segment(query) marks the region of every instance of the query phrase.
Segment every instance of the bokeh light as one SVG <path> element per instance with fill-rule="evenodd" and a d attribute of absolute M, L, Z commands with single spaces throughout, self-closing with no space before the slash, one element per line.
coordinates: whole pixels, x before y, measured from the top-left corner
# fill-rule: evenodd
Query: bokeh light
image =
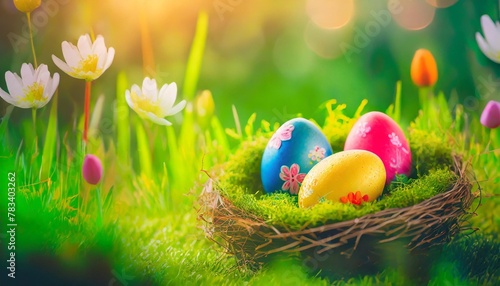
<path fill-rule="evenodd" d="M 354 0 L 308 0 L 306 6 L 307 12 L 312 21 L 317 25 L 322 28 L 327 29 L 337 29 L 342 27 L 346 25 L 352 17 L 354 13 Z"/>
<path fill-rule="evenodd" d="M 434 7 L 439 8 L 446 8 L 451 6 L 457 3 L 459 1 L 457 0 L 426 0 L 427 2 L 428 3 Z"/>
<path fill-rule="evenodd" d="M 340 45 L 348 41 L 349 36 L 351 33 L 351 29 L 341 29 L 335 30 L 323 29 L 314 24 L 311 20 L 307 25 L 304 31 L 304 39 L 308 47 L 319 56 L 323 58 L 329 59 L 333 59 L 337 58 L 342 55 L 342 50 L 340 49 Z"/>
<path fill-rule="evenodd" d="M 396 23 L 403 28 L 409 30 L 420 30 L 425 28 L 431 24 L 434 18 L 435 14 L 435 7 L 431 6 L 426 2 L 422 0 L 389 0 L 388 3 L 389 9 L 391 12 Z M 399 5 L 399 9 L 393 9 L 394 5 Z"/>

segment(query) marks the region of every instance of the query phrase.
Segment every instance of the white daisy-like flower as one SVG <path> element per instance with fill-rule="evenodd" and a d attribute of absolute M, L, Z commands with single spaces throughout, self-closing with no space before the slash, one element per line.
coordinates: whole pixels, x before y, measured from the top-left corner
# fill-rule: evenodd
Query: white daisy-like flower
<path fill-rule="evenodd" d="M 481 18 L 481 24 L 484 36 L 484 37 L 478 32 L 476 32 L 476 40 L 481 51 L 491 60 L 497 63 L 500 63 L 500 23 L 497 21 L 495 24 L 492 20 L 488 15 L 483 15 Z"/>
<path fill-rule="evenodd" d="M 164 117 L 173 115 L 181 111 L 186 105 L 186 101 L 183 100 L 174 106 L 177 95 L 177 87 L 175 82 L 168 84 L 164 84 L 160 90 L 158 91 L 156 80 L 146 77 L 143 82 L 142 89 L 139 86 L 134 84 L 131 89 L 126 91 L 126 100 L 129 106 L 143 118 L 147 118 L 156 123 L 162 125 L 170 125 L 173 124 L 164 118 Z"/>
<path fill-rule="evenodd" d="M 89 35 L 85 34 L 80 37 L 76 46 L 66 41 L 62 41 L 62 50 L 65 62 L 54 55 L 51 56 L 54 62 L 59 68 L 72 77 L 89 81 L 99 78 L 110 66 L 114 59 L 115 51 L 112 47 L 106 49 L 104 38 L 99 34 L 93 43 Z"/>
<path fill-rule="evenodd" d="M 59 73 L 54 73 L 53 78 L 51 78 L 47 65 L 42 64 L 35 70 L 32 64 L 28 64 L 24 63 L 21 68 L 21 76 L 18 75 L 10 71 L 6 71 L 5 78 L 8 90 L 8 93 L 1 89 L 0 90 L 0 96 L 7 102 L 15 106 L 22 108 L 40 108 L 46 105 L 50 101 L 58 86 L 59 82 Z"/>

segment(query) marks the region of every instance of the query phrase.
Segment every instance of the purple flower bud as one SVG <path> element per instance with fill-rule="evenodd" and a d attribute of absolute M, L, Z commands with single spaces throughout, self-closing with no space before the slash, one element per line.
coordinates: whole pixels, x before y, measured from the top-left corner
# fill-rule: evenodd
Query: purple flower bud
<path fill-rule="evenodd" d="M 103 170 L 102 164 L 99 158 L 93 155 L 89 154 L 84 159 L 83 165 L 82 168 L 82 173 L 84 178 L 89 184 L 96 185 L 100 182 L 101 178 L 102 178 Z"/>
<path fill-rule="evenodd" d="M 500 126 L 500 102 L 493 101 L 489 101 L 485 107 L 482 113 L 480 120 L 481 124 L 489 128 L 495 128 Z"/>

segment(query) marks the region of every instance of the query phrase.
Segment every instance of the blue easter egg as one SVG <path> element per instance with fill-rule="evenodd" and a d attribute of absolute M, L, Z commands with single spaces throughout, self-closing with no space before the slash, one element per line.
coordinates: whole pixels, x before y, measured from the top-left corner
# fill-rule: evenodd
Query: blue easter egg
<path fill-rule="evenodd" d="M 284 191 L 294 195 L 298 194 L 302 181 L 311 168 L 324 158 L 332 154 L 332 150 L 328 140 L 318 127 L 308 120 L 301 118 L 295 118 L 284 123 L 273 135 L 265 148 L 261 164 L 261 178 L 265 192 L 269 193 L 277 191 Z"/>

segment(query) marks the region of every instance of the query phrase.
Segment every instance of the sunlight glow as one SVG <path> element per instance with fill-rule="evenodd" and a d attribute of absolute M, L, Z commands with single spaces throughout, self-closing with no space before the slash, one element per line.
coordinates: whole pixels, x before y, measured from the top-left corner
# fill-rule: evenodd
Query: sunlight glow
<path fill-rule="evenodd" d="M 435 14 L 435 7 L 432 6 L 423 1 L 407 0 L 389 0 L 388 2 L 389 8 L 393 2 L 397 1 L 402 8 L 396 13 L 392 13 L 394 19 L 397 24 L 403 28 L 409 30 L 420 30 L 425 28 L 431 24 L 434 18 Z"/>
<path fill-rule="evenodd" d="M 457 3 L 459 1 L 457 0 L 426 0 L 427 2 L 428 3 L 434 7 L 439 8 L 446 8 L 451 6 Z"/>
<path fill-rule="evenodd" d="M 306 43 L 310 50 L 311 50 L 319 56 L 326 59 L 333 59 L 337 58 L 343 54 L 340 48 L 340 44 L 343 42 L 348 42 L 349 35 L 351 34 L 351 29 L 343 29 L 339 30 L 323 29 L 314 24 L 312 21 L 309 21 L 304 31 L 304 39 Z"/>
<path fill-rule="evenodd" d="M 308 0 L 306 5 L 306 9 L 309 16 L 314 23 L 319 27 L 325 29 L 338 29 L 346 25 L 352 17 L 354 13 L 354 0 Z"/>

